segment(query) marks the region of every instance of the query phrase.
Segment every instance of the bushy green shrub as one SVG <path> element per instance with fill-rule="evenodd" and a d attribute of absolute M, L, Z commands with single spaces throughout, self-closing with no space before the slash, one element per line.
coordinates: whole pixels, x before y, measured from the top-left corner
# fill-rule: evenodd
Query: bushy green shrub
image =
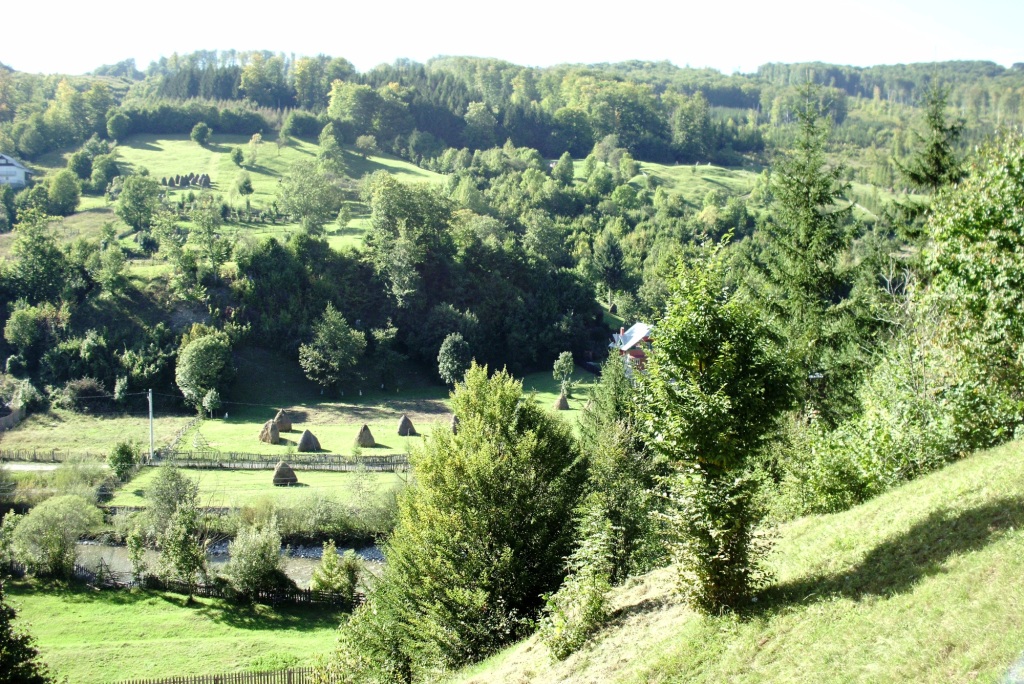
<path fill-rule="evenodd" d="M 137 444 L 125 441 L 122 441 L 117 443 L 111 452 L 108 457 L 108 464 L 119 480 L 123 482 L 127 481 L 139 462 L 139 448 Z"/>
<path fill-rule="evenodd" d="M 397 526 L 388 543 L 386 564 L 364 603 L 342 630 L 337 651 L 326 669 L 347 678 L 406 681 L 436 678 L 442 672 L 478 658 L 527 633 L 543 593 L 557 589 L 564 572 L 562 561 L 571 551 L 573 526 L 566 524 L 582 492 L 585 470 L 566 425 L 534 403 L 523 399 L 521 384 L 503 371 L 489 378 L 486 367 L 472 366 L 451 399 L 461 424 L 456 434 L 443 430 L 433 432 L 413 462 L 417 485 L 402 492 Z"/>
<path fill-rule="evenodd" d="M 281 552 L 281 538 L 277 528 L 277 518 L 273 518 L 265 524 L 248 526 L 241 529 L 235 538 L 229 545 L 230 560 L 225 573 L 235 590 L 243 597 L 253 597 L 260 591 L 281 587 L 295 586 L 283 571 Z"/>
<path fill-rule="evenodd" d="M 327 541 L 323 546 L 321 562 L 313 572 L 310 583 L 310 589 L 337 593 L 347 598 L 350 605 L 354 605 L 355 595 L 361 564 L 358 557 L 353 550 L 347 550 L 343 555 L 339 556 L 333 541 Z"/>
<path fill-rule="evenodd" d="M 76 544 L 79 538 L 102 522 L 102 515 L 98 508 L 81 497 L 72 495 L 53 497 L 37 505 L 21 518 L 13 532 L 13 544 L 16 558 L 27 566 L 32 574 L 57 577 L 67 577 L 71 575 L 76 558 Z"/>

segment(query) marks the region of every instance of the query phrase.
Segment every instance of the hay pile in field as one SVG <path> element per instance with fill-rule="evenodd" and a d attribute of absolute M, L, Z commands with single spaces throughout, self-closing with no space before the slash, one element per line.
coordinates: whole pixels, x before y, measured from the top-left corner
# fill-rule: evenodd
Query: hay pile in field
<path fill-rule="evenodd" d="M 273 420 L 268 420 L 263 426 L 259 434 L 259 441 L 271 444 L 278 444 L 280 436 L 278 427 Z"/>
<path fill-rule="evenodd" d="M 275 466 L 273 477 L 273 484 L 276 486 L 285 486 L 294 485 L 298 483 L 297 477 L 294 471 L 289 464 L 282 461 Z"/>
<path fill-rule="evenodd" d="M 277 426 L 280 432 L 290 432 L 292 429 L 292 421 L 290 415 L 281 408 L 276 415 L 273 421 Z"/>
<path fill-rule="evenodd" d="M 404 437 L 417 435 L 416 431 L 411 421 L 404 413 L 399 422 L 398 429 L 398 435 Z"/>
<path fill-rule="evenodd" d="M 356 439 L 356 444 L 360 447 L 368 448 L 376 446 L 376 443 L 368 425 L 364 424 L 360 430 Z"/>
<path fill-rule="evenodd" d="M 554 402 L 554 409 L 559 410 L 569 410 L 569 405 L 566 396 L 564 392 L 559 395 L 558 399 Z"/>
<path fill-rule="evenodd" d="M 317 452 L 321 450 L 321 446 L 317 438 L 307 429 L 302 434 L 299 440 L 297 451 L 302 452 Z"/>

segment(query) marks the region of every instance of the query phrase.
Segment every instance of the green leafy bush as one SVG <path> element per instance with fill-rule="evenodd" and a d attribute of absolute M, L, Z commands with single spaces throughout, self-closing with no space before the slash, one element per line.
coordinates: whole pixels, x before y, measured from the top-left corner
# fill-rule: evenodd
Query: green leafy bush
<path fill-rule="evenodd" d="M 118 479 L 123 482 L 127 481 L 139 462 L 139 450 L 138 445 L 126 441 L 122 441 L 117 443 L 108 457 L 108 464 Z"/>
<path fill-rule="evenodd" d="M 332 592 L 345 596 L 348 600 L 350 605 L 354 605 L 355 595 L 361 565 L 358 557 L 352 549 L 348 550 L 340 557 L 337 552 L 333 541 L 324 542 L 321 562 L 314 571 L 310 583 L 310 588 L 314 590 Z"/>
<path fill-rule="evenodd" d="M 226 570 L 226 574 L 235 590 L 243 597 L 252 597 L 259 591 L 282 587 L 295 586 L 283 571 L 281 552 L 281 538 L 277 528 L 276 518 L 272 518 L 267 524 L 248 526 L 241 529 L 229 546 L 230 561 Z"/>
<path fill-rule="evenodd" d="M 16 558 L 34 574 L 44 576 L 67 577 L 71 575 L 76 558 L 76 544 L 79 538 L 102 522 L 102 515 L 98 508 L 81 497 L 72 495 L 65 495 L 49 499 L 37 505 L 21 518 L 14 530 L 13 543 Z"/>

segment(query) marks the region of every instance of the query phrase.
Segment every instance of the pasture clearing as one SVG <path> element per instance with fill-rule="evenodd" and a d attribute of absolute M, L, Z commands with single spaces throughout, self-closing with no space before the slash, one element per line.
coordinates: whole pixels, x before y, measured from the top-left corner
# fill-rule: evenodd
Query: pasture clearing
<path fill-rule="evenodd" d="M 62 409 L 52 409 L 46 412 L 30 414 L 14 429 L 0 434 L 0 448 L 7 450 L 17 449 L 44 452 L 55 450 L 94 455 L 103 461 L 118 442 L 127 441 L 139 444 L 148 453 L 149 439 L 149 425 L 148 414 L 144 412 L 120 413 L 84 414 Z M 176 432 L 187 423 L 191 416 L 165 415 L 154 417 L 154 442 L 158 446 L 168 443 Z"/>

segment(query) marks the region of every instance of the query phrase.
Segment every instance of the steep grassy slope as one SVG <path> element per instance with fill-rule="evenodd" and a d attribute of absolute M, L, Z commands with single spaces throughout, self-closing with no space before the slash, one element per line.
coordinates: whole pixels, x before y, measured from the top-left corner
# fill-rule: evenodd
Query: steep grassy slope
<path fill-rule="evenodd" d="M 452 678 L 454 682 L 950 682 L 1001 681 L 1024 649 L 1024 442 L 1017 442 L 974 456 L 842 514 L 803 518 L 781 528 L 772 561 L 778 580 L 744 616 L 700 617 L 677 603 L 672 596 L 672 573 L 666 569 L 633 581 L 615 592 L 614 622 L 582 650 L 565 661 L 552 664 L 546 649 L 533 637 Z"/>

